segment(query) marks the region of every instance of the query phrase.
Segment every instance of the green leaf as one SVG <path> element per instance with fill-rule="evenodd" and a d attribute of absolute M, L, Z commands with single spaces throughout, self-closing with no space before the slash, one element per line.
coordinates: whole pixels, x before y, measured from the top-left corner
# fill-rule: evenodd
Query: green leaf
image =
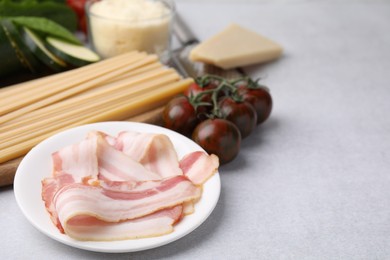
<path fill-rule="evenodd" d="M 48 19 L 40 17 L 34 17 L 21 16 L 17 17 L 9 17 L 14 23 L 28 28 L 40 33 L 44 33 L 44 34 L 59 38 L 74 44 L 82 45 L 80 41 L 69 31 L 64 27 Z"/>

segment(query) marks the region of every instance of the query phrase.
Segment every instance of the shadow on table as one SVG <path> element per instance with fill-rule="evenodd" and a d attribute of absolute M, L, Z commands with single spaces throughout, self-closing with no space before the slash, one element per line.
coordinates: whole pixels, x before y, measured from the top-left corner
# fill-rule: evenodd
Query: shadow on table
<path fill-rule="evenodd" d="M 225 203 L 224 202 L 224 191 L 222 186 L 221 194 L 217 206 L 207 220 L 196 229 L 192 232 L 186 236 L 174 242 L 159 248 L 152 249 L 147 251 L 139 252 L 128 254 L 131 259 L 163 259 L 173 257 L 185 256 L 187 251 L 192 250 L 196 248 L 202 248 L 204 243 L 208 243 L 210 237 L 212 237 L 219 227 L 222 219 L 223 219 Z"/>
<path fill-rule="evenodd" d="M 248 166 L 248 161 L 249 161 L 247 157 L 250 151 L 256 150 L 256 152 L 261 152 L 266 145 L 268 139 L 267 137 L 271 135 L 271 131 L 275 131 L 275 129 L 279 127 L 279 123 L 278 119 L 271 116 L 268 121 L 261 125 L 257 126 L 251 134 L 251 135 L 246 138 L 242 141 L 240 151 L 236 158 L 232 161 L 225 165 L 221 166 L 220 170 L 225 174 L 235 174 L 243 169 Z M 258 158 L 259 161 L 262 158 Z"/>
<path fill-rule="evenodd" d="M 74 252 L 74 255 L 81 259 L 146 259 L 150 260 L 159 259 L 167 259 L 186 255 L 186 251 L 199 247 L 200 248 L 204 243 L 208 243 L 209 238 L 213 235 L 219 227 L 224 214 L 224 196 L 223 185 L 222 188 L 220 198 L 216 207 L 207 220 L 196 229 L 184 237 L 183 237 L 178 240 L 166 245 L 156 248 L 138 252 L 114 254 L 91 252 L 69 247 L 69 254 L 71 257 Z M 66 245 L 62 245 L 53 241 L 54 246 L 60 246 L 67 247 Z M 64 248 L 60 249 L 64 251 Z"/>
<path fill-rule="evenodd" d="M 3 192 L 5 192 L 13 189 L 13 186 L 12 185 L 8 185 L 6 186 L 0 187 L 0 193 Z"/>

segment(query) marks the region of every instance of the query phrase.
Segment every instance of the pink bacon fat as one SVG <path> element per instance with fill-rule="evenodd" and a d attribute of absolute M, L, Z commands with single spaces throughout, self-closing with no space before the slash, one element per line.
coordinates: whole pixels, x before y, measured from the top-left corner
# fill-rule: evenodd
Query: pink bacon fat
<path fill-rule="evenodd" d="M 201 189 L 195 185 L 184 176 L 178 176 L 155 182 L 154 187 L 150 187 L 149 182 L 141 183 L 133 189 L 128 191 L 115 190 L 81 184 L 77 183 L 68 185 L 58 192 L 54 200 L 59 219 L 62 224 L 65 233 L 69 233 L 71 228 L 68 224 L 73 218 L 81 216 L 90 216 L 108 223 L 115 223 L 147 216 L 160 210 L 173 207 L 187 201 L 199 199 L 201 194 Z M 144 186 L 148 187 L 145 189 L 141 188 Z"/>
<path fill-rule="evenodd" d="M 161 176 L 151 171 L 146 168 L 140 163 L 136 161 L 129 156 L 122 152 L 116 149 L 108 143 L 104 137 L 98 133 L 96 133 L 97 137 L 97 152 L 99 173 L 100 177 L 99 178 L 112 181 L 136 181 L 157 180 L 161 179 Z"/>
<path fill-rule="evenodd" d="M 98 172 L 97 151 L 97 135 L 89 135 L 87 138 L 78 143 L 71 145 L 67 146 L 52 154 L 53 167 L 54 175 L 58 172 L 65 172 L 71 174 L 76 182 L 80 182 L 84 177 L 97 176 Z"/>
<path fill-rule="evenodd" d="M 219 166 L 219 161 L 218 157 L 212 154 L 208 156 L 205 152 L 199 151 L 194 152 L 190 153 L 183 157 L 180 161 L 180 167 L 185 175 L 196 185 L 201 185 L 207 181 L 217 170 Z"/>
<path fill-rule="evenodd" d="M 179 205 L 174 207 L 161 210 L 143 217 L 119 222 L 106 222 L 90 216 L 82 215 L 73 218 L 68 221 L 66 233 L 71 237 L 78 240 L 91 241 L 107 241 L 153 237 L 172 233 L 174 224 L 178 222 L 181 219 L 183 210 L 181 205 Z"/>
<path fill-rule="evenodd" d="M 177 176 L 159 181 L 157 186 L 150 188 L 146 181 L 147 189 L 138 188 L 134 191 L 109 190 L 99 186 L 98 187 L 76 183 L 68 185 L 61 189 L 55 196 L 54 201 L 59 218 L 62 224 L 78 214 L 94 216 L 100 219 L 110 222 L 117 222 L 122 220 L 138 218 L 168 207 L 174 206 L 190 200 L 198 199 L 201 194 L 201 189 L 195 185 L 184 176 Z"/>
<path fill-rule="evenodd" d="M 65 173 L 57 173 L 55 177 L 45 178 L 42 182 L 42 199 L 45 203 L 45 206 L 50 215 L 51 220 L 61 233 L 65 233 L 58 218 L 58 215 L 55 206 L 53 202 L 55 196 L 59 190 L 68 185 L 74 183 L 74 180 L 72 175 Z"/>
<path fill-rule="evenodd" d="M 127 155 L 144 165 L 145 168 L 158 174 L 163 178 L 183 174 L 179 166 L 179 162 L 178 157 L 173 145 L 168 136 L 161 134 L 145 133 L 141 133 L 129 131 L 119 133 L 116 144 L 116 148 L 122 151 Z"/>
<path fill-rule="evenodd" d="M 215 173 L 219 165 L 216 155 L 208 155 L 204 152 L 194 152 L 186 155 L 179 161 L 173 145 L 168 136 L 150 133 L 122 132 L 116 137 L 108 135 L 102 132 L 92 131 L 80 142 L 63 148 L 52 155 L 53 165 L 53 176 L 42 180 L 42 198 L 53 222 L 59 231 L 79 240 L 89 240 L 100 241 L 128 239 L 157 236 L 173 232 L 173 227 L 183 216 L 195 212 L 194 203 L 199 200 L 202 192 L 202 184 Z"/>

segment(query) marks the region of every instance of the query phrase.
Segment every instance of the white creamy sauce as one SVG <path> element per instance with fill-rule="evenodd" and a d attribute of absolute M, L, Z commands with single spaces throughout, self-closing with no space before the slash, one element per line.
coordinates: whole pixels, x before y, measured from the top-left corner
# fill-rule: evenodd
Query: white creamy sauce
<path fill-rule="evenodd" d="M 92 4 L 89 11 L 90 35 L 92 38 L 94 49 L 104 58 L 110 57 L 133 50 L 144 51 L 161 55 L 168 50 L 170 42 L 170 25 L 172 17 L 172 11 L 162 3 L 157 1 L 141 0 L 103 0 Z"/>

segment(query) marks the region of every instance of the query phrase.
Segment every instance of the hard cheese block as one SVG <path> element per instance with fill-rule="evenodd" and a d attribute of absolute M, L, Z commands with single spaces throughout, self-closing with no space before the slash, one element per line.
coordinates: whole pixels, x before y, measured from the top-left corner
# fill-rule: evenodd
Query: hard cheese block
<path fill-rule="evenodd" d="M 193 61 L 197 61 L 212 64 L 223 69 L 227 69 L 271 61 L 281 56 L 282 52 L 282 47 L 278 44 L 262 36 L 257 33 L 244 28 L 236 24 L 232 24 L 223 31 L 198 45 L 191 52 L 189 58 Z"/>

